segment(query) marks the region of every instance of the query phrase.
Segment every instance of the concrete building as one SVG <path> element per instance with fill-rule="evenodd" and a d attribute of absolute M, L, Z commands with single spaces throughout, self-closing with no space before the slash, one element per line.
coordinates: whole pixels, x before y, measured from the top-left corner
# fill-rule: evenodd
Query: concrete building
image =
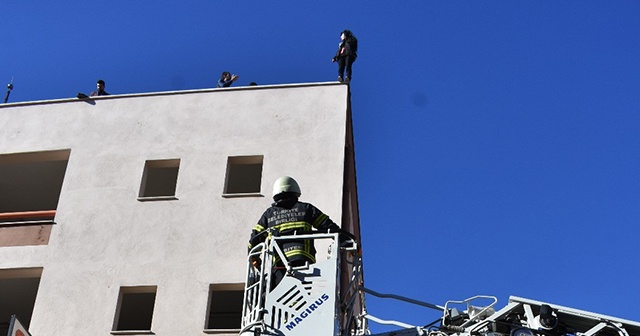
<path fill-rule="evenodd" d="M 11 314 L 16 314 L 33 336 L 147 334 L 162 336 L 219 334 L 234 335 L 238 332 L 249 232 L 271 201 L 271 187 L 277 176 L 292 175 L 301 184 L 303 201 L 311 202 L 342 226 L 359 237 L 359 226 L 352 128 L 348 86 L 337 82 L 293 85 L 259 86 L 95 97 L 91 99 L 66 99 L 0 105 L 0 306 L 0 335 L 5 335 Z"/>

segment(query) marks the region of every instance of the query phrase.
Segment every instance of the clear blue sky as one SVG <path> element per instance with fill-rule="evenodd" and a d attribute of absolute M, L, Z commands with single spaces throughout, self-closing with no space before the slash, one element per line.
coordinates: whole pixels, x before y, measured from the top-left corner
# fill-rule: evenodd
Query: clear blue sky
<path fill-rule="evenodd" d="M 78 1 L 32 1 L 7 1 L 0 12 L 0 82 L 3 86 L 15 77 L 10 102 L 63 98 L 94 90 L 98 77 L 107 81 L 107 91 L 117 94 L 213 87 L 224 69 L 241 75 L 236 85 L 335 81 L 336 65 L 330 62 L 343 29 L 350 28 L 359 39 L 359 57 L 354 66 L 352 90 L 361 222 L 365 257 L 366 286 L 377 291 L 398 294 L 438 304 L 479 294 L 497 295 L 502 307 L 510 294 L 639 321 L 640 234 L 640 2 L 636 1 L 366 1 Z M 422 325 L 436 318 L 426 310 L 369 299 L 369 310 L 373 315 Z"/>

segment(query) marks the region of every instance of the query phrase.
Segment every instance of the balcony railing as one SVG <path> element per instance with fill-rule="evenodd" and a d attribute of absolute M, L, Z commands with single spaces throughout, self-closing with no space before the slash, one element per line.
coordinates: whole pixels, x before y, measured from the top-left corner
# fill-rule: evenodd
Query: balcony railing
<path fill-rule="evenodd" d="M 52 224 L 54 218 L 56 214 L 56 210 L 42 210 L 40 211 L 33 211 L 11 212 L 0 212 L 0 225 L 9 225 L 16 224 L 14 225 L 35 224 L 45 224 L 47 223 Z"/>

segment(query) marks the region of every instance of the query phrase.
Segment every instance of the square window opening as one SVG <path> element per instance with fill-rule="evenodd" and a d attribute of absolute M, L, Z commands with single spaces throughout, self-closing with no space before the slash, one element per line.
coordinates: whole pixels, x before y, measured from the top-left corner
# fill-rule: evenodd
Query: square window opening
<path fill-rule="evenodd" d="M 210 286 L 209 295 L 209 300 L 206 324 L 206 329 L 210 329 L 239 330 L 241 327 L 242 311 L 244 292 L 243 284 L 217 284 Z"/>
<path fill-rule="evenodd" d="M 113 331 L 147 331 L 151 330 L 157 287 L 155 286 L 144 286 L 140 287 L 121 287 L 118 301 L 118 305 L 115 318 Z"/>
<path fill-rule="evenodd" d="M 162 197 L 175 197 L 180 161 L 180 159 L 168 159 L 164 160 L 150 160 L 146 161 L 140 189 L 139 197 L 143 198 Z"/>
<path fill-rule="evenodd" d="M 237 194 L 260 193 L 261 182 L 263 163 L 263 156 L 237 156 L 235 157 L 229 157 L 227 165 L 227 174 L 225 184 L 224 194 Z"/>

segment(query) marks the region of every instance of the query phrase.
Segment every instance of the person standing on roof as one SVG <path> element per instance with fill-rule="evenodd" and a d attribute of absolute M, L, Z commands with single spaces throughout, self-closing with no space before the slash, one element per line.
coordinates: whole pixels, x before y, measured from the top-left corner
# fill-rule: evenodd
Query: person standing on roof
<path fill-rule="evenodd" d="M 298 201 L 301 194 L 300 186 L 291 176 L 282 176 L 275 181 L 273 188 L 273 195 L 274 203 L 265 211 L 252 231 L 249 243 L 249 249 L 266 240 L 267 235 L 284 236 L 307 234 L 314 228 L 324 231 L 333 232 L 341 232 L 340 227 L 331 220 L 328 216 L 311 204 Z M 291 266 L 302 266 L 308 263 L 315 263 L 315 255 L 316 251 L 312 240 L 306 239 L 284 241 L 280 246 Z M 275 284 L 279 283 L 284 276 L 284 265 L 281 260 L 276 260 Z M 259 260 L 254 260 L 254 266 L 259 266 Z"/>
<path fill-rule="evenodd" d="M 343 78 L 345 83 L 349 83 L 352 77 L 352 65 L 355 61 L 357 57 L 358 42 L 357 39 L 350 30 L 345 30 L 340 34 L 341 41 L 335 56 L 333 57 L 332 62 L 338 62 L 338 81 L 343 83 Z M 344 77 L 345 68 L 346 70 L 346 77 Z"/>
<path fill-rule="evenodd" d="M 97 96 L 110 95 L 109 93 L 105 91 L 105 81 L 101 79 L 97 81 L 97 90 L 95 91 L 90 93 L 90 96 Z"/>
<path fill-rule="evenodd" d="M 218 88 L 226 87 L 230 87 L 233 82 L 237 80 L 239 76 L 234 74 L 233 75 L 229 72 L 226 71 L 221 74 L 221 78 L 218 80 L 217 85 Z"/>

